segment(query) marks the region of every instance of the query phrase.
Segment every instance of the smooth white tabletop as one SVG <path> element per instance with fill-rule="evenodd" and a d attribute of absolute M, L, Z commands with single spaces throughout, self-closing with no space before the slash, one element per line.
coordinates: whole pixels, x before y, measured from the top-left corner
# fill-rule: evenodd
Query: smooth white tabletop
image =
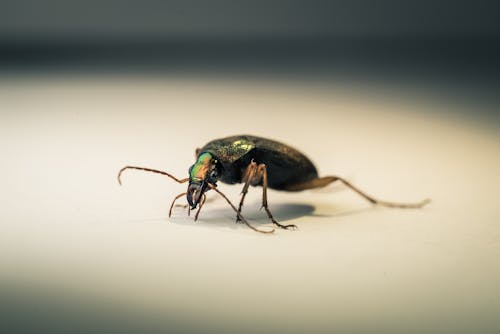
<path fill-rule="evenodd" d="M 468 106 L 449 99 L 427 99 L 377 87 L 320 83 L 298 83 L 176 78 L 120 77 L 62 77 L 8 78 L 0 79 L 0 203 L 0 287 L 4 302 L 17 304 L 18 312 L 30 312 L 30 305 L 41 305 L 48 322 L 59 314 L 77 319 L 82 327 L 96 331 L 103 322 L 112 330 L 152 328 L 159 331 L 194 332 L 347 332 L 351 333 L 404 332 L 487 333 L 500 329 L 500 206 L 500 135 L 497 124 L 483 122 Z M 186 177 L 196 149 L 212 139 L 235 134 L 254 134 L 283 141 L 305 152 L 317 166 L 321 175 L 337 174 L 380 199 L 413 202 L 429 197 L 433 202 L 422 210 L 403 210 L 374 207 L 341 185 L 297 193 L 269 192 L 270 208 L 280 222 L 297 224 L 298 231 L 276 230 L 273 235 L 262 235 L 234 222 L 234 212 L 213 193 L 196 223 L 178 206 L 169 220 L 167 211 L 173 197 L 187 188 L 162 176 L 134 171 L 124 173 L 122 188 L 116 182 L 117 171 L 126 164 L 162 169 L 180 177 Z M 251 188 L 243 213 L 256 227 L 270 228 L 264 211 L 259 211 L 261 188 Z M 241 185 L 219 187 L 237 204 Z M 464 109 L 469 118 L 459 116 Z"/>

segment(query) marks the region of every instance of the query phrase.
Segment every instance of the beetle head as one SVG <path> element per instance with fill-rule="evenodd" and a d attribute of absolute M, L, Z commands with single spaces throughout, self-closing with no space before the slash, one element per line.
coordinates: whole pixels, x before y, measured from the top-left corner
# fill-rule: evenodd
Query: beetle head
<path fill-rule="evenodd" d="M 190 167 L 189 172 L 189 184 L 187 192 L 187 200 L 192 210 L 196 208 L 203 194 L 210 189 L 209 184 L 215 185 L 218 179 L 220 172 L 220 166 L 217 159 L 212 154 L 207 152 L 204 152 L 199 155 L 195 164 Z"/>

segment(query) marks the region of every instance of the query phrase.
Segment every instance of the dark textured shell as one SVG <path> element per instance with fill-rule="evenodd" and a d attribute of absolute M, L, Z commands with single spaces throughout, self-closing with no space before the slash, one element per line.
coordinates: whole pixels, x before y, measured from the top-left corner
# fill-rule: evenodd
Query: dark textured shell
<path fill-rule="evenodd" d="M 232 136 L 228 137 L 214 140 L 209 142 L 202 148 L 200 152 L 209 152 L 216 156 L 223 164 L 229 164 L 233 163 L 255 148 L 255 137 L 249 136 Z"/>
<path fill-rule="evenodd" d="M 275 189 L 283 190 L 288 186 L 313 179 L 318 176 L 316 169 L 312 162 L 303 154 L 299 151 L 285 144 L 265 138 L 248 135 L 238 135 L 214 140 L 206 144 L 199 152 L 209 152 L 215 156 L 221 163 L 224 169 L 223 174 L 220 179 L 224 183 L 240 183 L 245 169 L 252 160 L 258 163 L 263 163 L 267 165 L 269 187 Z"/>

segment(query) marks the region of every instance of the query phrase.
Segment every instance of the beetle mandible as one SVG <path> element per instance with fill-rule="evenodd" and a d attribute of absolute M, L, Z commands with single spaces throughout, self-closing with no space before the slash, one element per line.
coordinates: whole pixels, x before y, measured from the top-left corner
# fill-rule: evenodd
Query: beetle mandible
<path fill-rule="evenodd" d="M 189 178 L 179 179 L 166 172 L 149 168 L 133 166 L 125 166 L 119 171 L 118 181 L 121 185 L 121 174 L 128 169 L 133 169 L 162 174 L 167 176 L 179 183 L 189 182 L 187 191 L 176 196 L 170 207 L 169 218 L 176 200 L 185 195 L 189 206 L 188 210 L 199 208 L 195 216 L 196 221 L 206 198 L 205 192 L 213 190 L 225 199 L 236 213 L 236 222 L 240 221 L 259 232 L 270 233 L 275 230 L 264 231 L 256 228 L 249 224 L 241 214 L 243 203 L 250 186 L 262 186 L 262 205 L 273 224 L 284 229 L 296 229 L 296 224 L 284 225 L 277 222 L 268 207 L 267 190 L 269 188 L 281 191 L 299 191 L 324 187 L 337 180 L 373 204 L 396 208 L 420 208 L 429 203 L 429 198 L 417 203 L 396 203 L 379 200 L 367 194 L 339 176 L 330 176 L 320 177 L 313 163 L 301 152 L 285 144 L 265 138 L 249 135 L 237 135 L 214 140 L 196 150 L 196 161 L 189 169 Z M 216 187 L 218 181 L 228 184 L 244 183 L 238 208 Z"/>

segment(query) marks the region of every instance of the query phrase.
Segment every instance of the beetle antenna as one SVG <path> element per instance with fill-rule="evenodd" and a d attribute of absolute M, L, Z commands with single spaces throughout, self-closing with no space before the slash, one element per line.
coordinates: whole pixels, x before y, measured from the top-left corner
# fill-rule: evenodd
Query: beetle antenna
<path fill-rule="evenodd" d="M 276 230 L 274 228 L 268 231 L 261 230 L 251 225 L 240 213 L 228 198 L 222 192 L 217 189 L 215 185 L 208 183 L 209 187 L 215 191 L 227 201 L 227 202 L 233 209 L 237 214 L 240 220 L 250 228 L 255 231 L 262 233 L 272 233 Z"/>
<path fill-rule="evenodd" d="M 154 169 L 142 167 L 132 166 L 124 166 L 119 172 L 117 176 L 118 182 L 121 186 L 122 184 L 121 179 L 121 175 L 124 171 L 128 169 L 132 169 L 150 172 L 159 174 L 164 175 L 170 178 L 179 183 L 184 183 L 190 180 L 189 179 L 189 178 L 182 179 L 178 179 L 172 175 L 166 172 Z"/>

